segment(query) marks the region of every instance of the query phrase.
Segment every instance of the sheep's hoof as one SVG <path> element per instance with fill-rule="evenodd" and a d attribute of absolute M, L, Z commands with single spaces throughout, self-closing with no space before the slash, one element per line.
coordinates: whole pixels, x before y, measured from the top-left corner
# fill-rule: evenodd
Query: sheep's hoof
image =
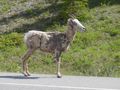
<path fill-rule="evenodd" d="M 31 76 L 32 75 L 28 72 L 27 71 L 27 76 Z"/>
<path fill-rule="evenodd" d="M 59 73 L 57 76 L 57 78 L 62 78 L 62 75 Z"/>
<path fill-rule="evenodd" d="M 26 77 L 28 77 L 28 75 L 24 73 L 22 74 Z"/>
<path fill-rule="evenodd" d="M 62 78 L 62 76 L 60 75 L 58 75 L 57 78 Z"/>
<path fill-rule="evenodd" d="M 23 74 L 26 78 L 27 77 L 31 75 L 28 73 L 23 72 Z"/>
<path fill-rule="evenodd" d="M 62 78 L 62 76 L 60 72 L 57 73 L 57 78 Z"/>

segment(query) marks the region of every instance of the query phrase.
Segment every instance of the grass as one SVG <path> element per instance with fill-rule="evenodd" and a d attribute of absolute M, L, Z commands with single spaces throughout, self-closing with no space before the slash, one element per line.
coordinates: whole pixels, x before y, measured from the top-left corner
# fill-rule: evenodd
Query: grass
<path fill-rule="evenodd" d="M 76 37 L 68 51 L 62 54 L 62 59 L 61 70 L 63 74 L 76 75 L 82 75 L 101 76 L 120 77 L 120 25 L 119 27 L 120 23 L 119 21 L 120 17 L 120 9 L 119 11 L 120 6 L 119 5 L 107 6 L 103 6 L 97 7 L 89 10 L 86 15 L 87 15 L 88 19 L 82 20 L 82 22 L 87 29 L 87 32 L 81 33 L 77 33 Z M 12 2 L 5 0 L 2 1 L 2 3 L 6 3 L 0 10 L 0 12 L 4 13 L 0 16 L 0 71 L 17 72 L 21 72 L 21 58 L 24 53 L 25 53 L 26 49 L 26 47 L 23 41 L 24 32 L 25 32 L 31 29 L 36 29 L 46 31 L 63 31 L 67 29 L 67 28 L 66 24 L 63 24 L 59 23 L 53 15 L 53 8 L 48 4 L 41 4 L 40 0 L 38 0 L 38 4 L 37 2 L 32 2 L 32 5 L 28 7 L 29 6 L 25 3 L 33 1 L 31 0 L 20 0 L 15 5 L 14 0 Z M 29 61 L 30 71 L 34 73 L 55 73 L 56 71 L 56 66 L 53 62 L 51 54 L 47 54 L 39 51 L 36 51 L 29 59 Z M 12 8 L 16 8 L 18 4 L 21 7 L 15 12 Z M 79 12 L 77 16 L 81 15 L 79 10 Z M 9 10 L 11 10 L 11 14 L 9 14 Z M 11 5 L 7 3 L 12 3 Z M 6 9 L 3 7 L 7 7 Z"/>

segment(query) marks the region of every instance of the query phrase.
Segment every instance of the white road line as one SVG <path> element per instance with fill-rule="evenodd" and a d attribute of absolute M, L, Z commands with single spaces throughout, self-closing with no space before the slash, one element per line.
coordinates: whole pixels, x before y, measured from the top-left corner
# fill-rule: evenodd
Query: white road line
<path fill-rule="evenodd" d="M 67 86 L 61 86 L 51 85 L 47 85 L 33 84 L 27 84 L 13 83 L 0 83 L 0 85 L 7 85 L 20 86 L 27 86 L 40 87 L 45 87 L 52 88 L 56 88 L 69 89 L 79 89 L 92 90 L 120 90 L 118 89 L 114 89 L 100 88 L 93 88 L 85 87 L 81 87 Z"/>

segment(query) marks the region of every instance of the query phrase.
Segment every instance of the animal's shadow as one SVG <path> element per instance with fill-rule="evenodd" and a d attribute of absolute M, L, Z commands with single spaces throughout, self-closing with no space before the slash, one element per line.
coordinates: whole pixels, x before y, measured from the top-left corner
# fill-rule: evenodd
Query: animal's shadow
<path fill-rule="evenodd" d="M 19 76 L 14 76 L 10 75 L 12 76 L 0 76 L 0 78 L 4 78 L 15 79 L 37 79 L 41 77 L 37 77 L 33 76 L 35 77 L 29 76 L 31 77 Z"/>
<path fill-rule="evenodd" d="M 16 76 L 8 75 L 4 76 L 6 75 L 2 76 L 0 76 L 0 78 L 4 78 L 13 79 L 33 79 L 46 78 L 57 78 L 54 76 L 31 76 L 27 77 L 20 75 Z"/>

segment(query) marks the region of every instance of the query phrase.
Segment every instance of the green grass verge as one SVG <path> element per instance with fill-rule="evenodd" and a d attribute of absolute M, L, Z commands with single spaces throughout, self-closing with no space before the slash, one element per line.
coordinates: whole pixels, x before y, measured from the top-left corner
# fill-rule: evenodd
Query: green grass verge
<path fill-rule="evenodd" d="M 120 25 L 119 27 L 120 23 L 119 21 L 120 17 L 120 9 L 119 11 L 120 6 L 119 5 L 116 5 L 112 6 L 103 6 L 95 8 L 89 10 L 86 15 L 90 15 L 90 18 L 85 20 L 86 21 L 82 22 L 87 29 L 87 32 L 81 33 L 77 33 L 76 37 L 68 51 L 62 54 L 61 72 L 64 74 L 77 75 L 82 75 L 101 76 L 105 76 L 120 77 Z M 22 14 L 20 16 L 16 14 L 12 14 L 11 18 L 5 19 L 1 15 L 1 21 L 0 25 L 1 32 L 8 31 L 13 31 L 15 32 L 3 33 L 5 34 L 0 34 L 0 71 L 17 72 L 21 72 L 21 58 L 24 53 L 25 53 L 26 49 L 26 47 L 23 41 L 24 31 L 27 27 L 29 31 L 29 27 L 34 28 L 43 26 L 42 28 L 46 31 L 64 31 L 67 29 L 66 25 L 62 25 L 57 22 L 54 21 L 51 26 L 49 23 L 51 19 L 48 18 L 51 13 L 48 9 L 44 10 L 45 9 L 42 10 L 42 14 L 38 15 L 38 12 L 32 11 L 35 9 L 27 9 L 24 11 L 28 13 Z M 52 55 L 41 52 L 38 49 L 29 59 L 29 63 L 30 71 L 34 73 L 55 73 L 56 71 L 56 66 L 54 62 L 53 64 Z M 35 7 L 41 11 L 41 8 L 44 8 L 44 7 L 44 5 L 39 6 L 35 3 Z M 8 13 L 9 8 L 12 6 L 7 6 L 8 10 L 1 10 L 1 12 Z M 24 4 L 27 0 L 22 0 L 20 1 Z M 44 22 L 45 21 L 45 26 L 39 24 L 43 24 L 40 22 Z M 47 19 L 43 19 L 41 18 L 46 18 L 47 16 Z M 44 20 L 50 19 L 47 21 Z M 16 5 L 13 6 L 16 7 Z M 18 27 L 20 28 L 15 28 Z"/>

